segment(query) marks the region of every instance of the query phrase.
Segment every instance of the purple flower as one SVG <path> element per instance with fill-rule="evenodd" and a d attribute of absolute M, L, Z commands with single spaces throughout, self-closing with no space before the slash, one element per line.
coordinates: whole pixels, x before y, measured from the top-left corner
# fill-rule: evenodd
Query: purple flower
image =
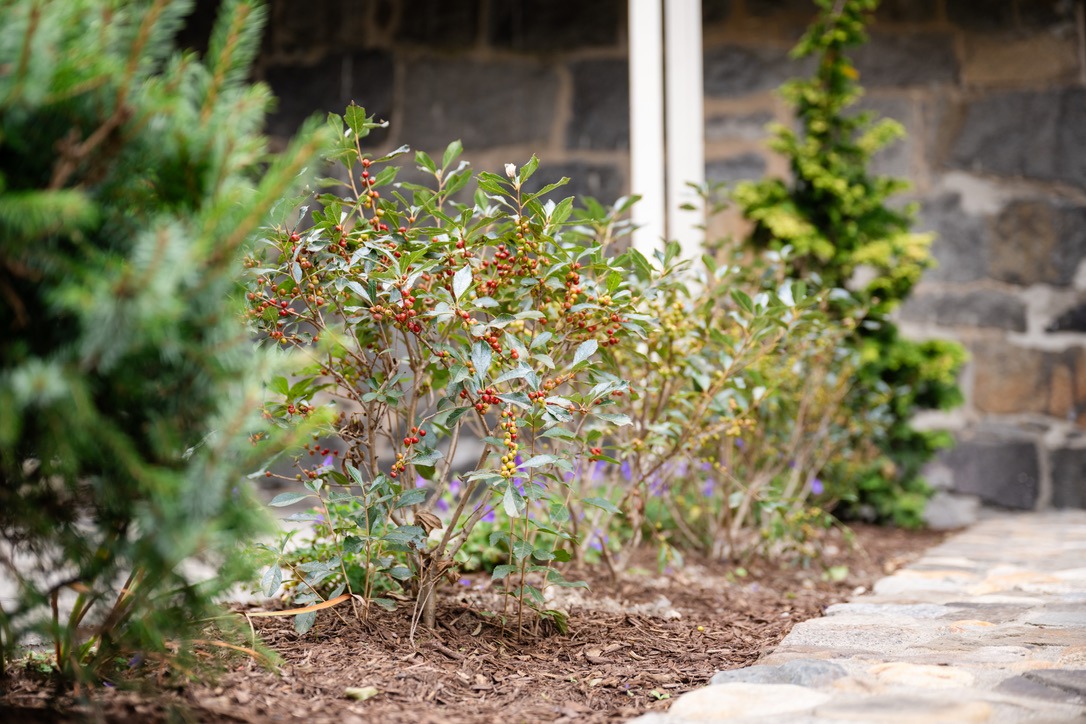
<path fill-rule="evenodd" d="M 330 468 L 333 466 L 333 457 L 330 455 L 324 457 L 322 461 L 322 466 Z"/>
<path fill-rule="evenodd" d="M 624 479 L 628 482 L 632 479 L 632 468 L 628 460 L 624 460 L 621 465 L 620 471 Z"/>
<path fill-rule="evenodd" d="M 464 586 L 469 586 L 472 584 L 471 583 L 470 579 L 464 578 L 460 578 L 458 581 L 459 585 Z"/>
<path fill-rule="evenodd" d="M 426 483 L 425 479 L 420 475 L 417 475 L 415 482 L 415 487 L 418 488 L 425 487 Z"/>
<path fill-rule="evenodd" d="M 711 478 L 705 481 L 703 485 L 702 492 L 704 496 L 708 498 L 712 496 L 715 488 L 715 481 Z"/>
<path fill-rule="evenodd" d="M 480 520 L 483 522 L 494 522 L 496 519 L 496 517 L 494 509 L 490 509 Z"/>
<path fill-rule="evenodd" d="M 455 479 L 450 482 L 449 487 L 449 493 L 454 497 L 458 495 L 460 491 L 461 485 L 459 479 Z"/>
<path fill-rule="evenodd" d="M 824 486 L 822 481 L 819 478 L 815 477 L 809 481 L 808 486 L 811 492 L 815 495 L 821 495 L 824 491 Z"/>
<path fill-rule="evenodd" d="M 445 513 L 450 509 L 449 503 L 443 498 L 438 498 L 434 504 L 435 508 L 440 512 Z"/>
<path fill-rule="evenodd" d="M 740 438 L 735 438 L 735 443 L 737 447 L 741 450 L 745 448 L 745 444 L 743 440 Z"/>

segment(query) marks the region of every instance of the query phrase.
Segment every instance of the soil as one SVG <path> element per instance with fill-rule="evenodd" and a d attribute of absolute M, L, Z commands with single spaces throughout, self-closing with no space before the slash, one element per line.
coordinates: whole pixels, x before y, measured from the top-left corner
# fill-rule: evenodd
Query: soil
<path fill-rule="evenodd" d="M 754 562 L 744 568 L 689 558 L 680 571 L 658 575 L 647 555 L 644 567 L 633 566 L 612 581 L 600 571 L 589 573 L 590 593 L 575 588 L 561 604 L 569 610 L 568 631 L 503 632 L 497 618 L 480 612 L 502 606 L 480 577 L 446 595 L 438 610 L 438 630 L 419 630 L 409 642 L 412 606 L 404 603 L 396 612 L 376 611 L 367 623 L 322 612 L 310 634 L 297 636 L 290 618 L 251 618 L 264 642 L 283 658 L 275 672 L 248 658 L 239 660 L 213 684 L 183 683 L 159 671 L 171 684 L 143 693 L 118 687 L 97 689 L 91 702 L 52 698 L 50 687 L 26 668 L 13 670 L 0 691 L 0 721 L 166 721 L 249 722 L 306 720 L 307 724 L 367 722 L 426 724 L 441 722 L 616 722 L 668 707 L 675 696 L 706 684 L 715 672 L 749 665 L 774 648 L 796 623 L 820 615 L 827 606 L 844 601 L 942 540 L 944 534 L 855 526 L 855 545 L 850 547 L 836 533 L 824 543 L 821 563 L 805 569 Z M 355 700 L 346 695 L 347 688 L 369 689 L 370 698 Z"/>

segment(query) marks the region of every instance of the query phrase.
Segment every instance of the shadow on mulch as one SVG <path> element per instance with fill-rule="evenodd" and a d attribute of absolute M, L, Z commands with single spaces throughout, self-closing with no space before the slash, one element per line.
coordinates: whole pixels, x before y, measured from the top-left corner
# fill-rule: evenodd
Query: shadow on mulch
<path fill-rule="evenodd" d="M 781 568 L 763 563 L 748 564 L 742 577 L 734 566 L 689 558 L 683 569 L 666 576 L 634 567 L 616 580 L 594 579 L 590 593 L 575 592 L 564 604 L 570 609 L 568 634 L 503 631 L 496 618 L 480 612 L 479 601 L 495 606 L 495 594 L 466 587 L 456 595 L 447 590 L 436 631 L 417 631 L 414 648 L 409 641 L 411 605 L 394 612 L 375 612 L 368 622 L 323 613 L 311 633 L 298 637 L 289 618 L 252 619 L 265 643 L 284 659 L 280 671 L 271 672 L 248 659 L 210 685 L 191 684 L 144 694 L 116 689 L 100 689 L 93 702 L 51 701 L 49 689 L 27 672 L 13 671 L 0 694 L 0 720 L 27 722 L 93 721 L 308 722 L 433 724 L 439 722 L 620 722 L 649 711 L 666 709 L 674 696 L 705 684 L 716 671 L 750 665 L 778 644 L 796 623 L 813 617 L 908 562 L 944 538 L 944 534 L 857 526 L 855 549 L 830 539 L 822 565 L 811 569 Z M 373 687 L 377 694 L 363 701 L 348 699 L 347 687 Z M 837 582 L 822 573 L 829 566 L 847 566 L 847 576 Z"/>

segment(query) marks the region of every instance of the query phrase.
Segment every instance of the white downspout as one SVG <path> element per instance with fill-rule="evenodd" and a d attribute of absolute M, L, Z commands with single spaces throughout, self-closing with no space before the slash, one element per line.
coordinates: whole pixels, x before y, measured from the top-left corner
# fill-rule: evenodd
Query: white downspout
<path fill-rule="evenodd" d="M 664 93 L 663 62 L 663 20 L 660 0 L 629 0 L 630 173 L 630 192 L 642 198 L 632 209 L 632 220 L 637 227 L 632 235 L 632 246 L 651 259 L 654 251 L 662 246 L 662 240 L 666 235 L 663 101 Z"/>
<path fill-rule="evenodd" d="M 680 242 L 684 258 L 700 258 L 704 234 L 705 211 L 702 199 L 688 184 L 701 185 L 705 183 L 703 89 L 702 32 L 701 0 L 665 0 L 665 37 L 666 139 L 667 232 L 668 238 Z M 682 210 L 682 206 L 693 206 L 693 211 Z M 655 4 L 655 0 L 649 0 L 648 4 Z"/>

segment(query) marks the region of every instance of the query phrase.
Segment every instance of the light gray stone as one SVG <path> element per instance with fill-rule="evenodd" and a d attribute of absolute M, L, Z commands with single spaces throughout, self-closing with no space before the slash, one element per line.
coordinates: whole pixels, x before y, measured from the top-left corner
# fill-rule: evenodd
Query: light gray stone
<path fill-rule="evenodd" d="M 826 616 L 848 615 L 861 616 L 899 616 L 920 619 L 935 619 L 952 613 L 953 609 L 946 606 L 934 604 L 879 604 L 855 602 L 854 603 L 836 604 L 827 608 L 825 612 Z"/>
<path fill-rule="evenodd" d="M 830 661 L 810 659 L 796 659 L 777 666 L 761 665 L 719 672 L 712 677 L 710 684 L 720 684 L 736 682 L 766 684 L 790 684 L 815 688 L 827 686 L 834 681 L 847 675 L 846 670 L 840 665 Z"/>
<path fill-rule="evenodd" d="M 808 711 L 830 700 L 829 694 L 793 685 L 780 684 L 724 683 L 689 692 L 679 697 L 669 710 L 669 717 L 700 721 L 725 721 L 748 716 L 768 716 Z"/>
<path fill-rule="evenodd" d="M 980 511 L 980 501 L 978 497 L 970 495 L 959 495 L 940 490 L 928 501 L 923 515 L 925 523 L 933 530 L 954 530 L 963 528 L 976 522 Z"/>
<path fill-rule="evenodd" d="M 965 724 L 969 722 L 987 722 L 992 714 L 992 705 L 981 701 L 965 701 L 948 693 L 941 696 L 878 695 L 850 701 L 836 701 L 818 708 L 815 713 L 820 717 L 831 720 L 913 724 Z"/>
<path fill-rule="evenodd" d="M 905 320 L 951 327 L 991 328 L 1025 333 L 1027 326 L 1027 305 L 1017 296 L 993 290 L 982 289 L 962 293 L 928 294 L 913 294 L 901 308 L 900 315 Z"/>

